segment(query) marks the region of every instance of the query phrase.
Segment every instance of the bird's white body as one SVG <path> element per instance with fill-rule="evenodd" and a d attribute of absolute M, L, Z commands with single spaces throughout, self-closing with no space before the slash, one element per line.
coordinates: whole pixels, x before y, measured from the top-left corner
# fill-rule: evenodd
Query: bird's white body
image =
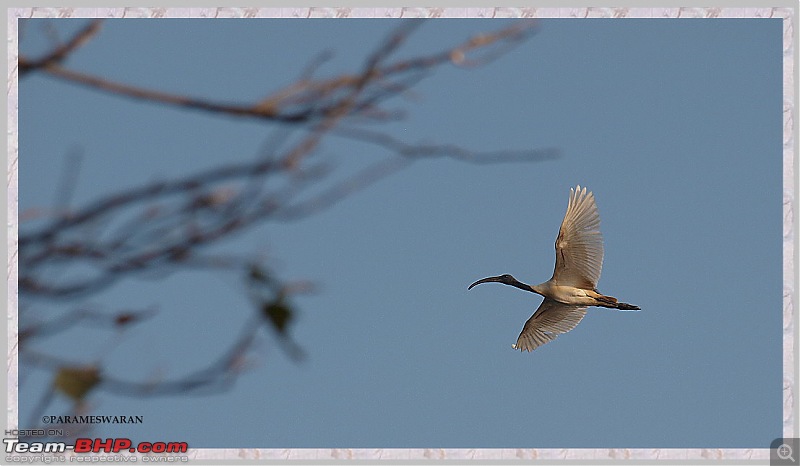
<path fill-rule="evenodd" d="M 639 310 L 637 306 L 618 302 L 616 298 L 599 293 L 596 287 L 600 277 L 604 255 L 599 215 L 593 194 L 578 186 L 570 191 L 569 203 L 555 243 L 556 263 L 552 278 L 546 282 L 532 286 L 520 282 L 510 275 L 485 278 L 470 285 L 470 289 L 480 283 L 499 282 L 544 296 L 544 300 L 536 311 L 526 323 L 513 348 L 530 351 L 573 329 L 583 318 L 588 307 L 596 306 L 626 310 Z"/>
<path fill-rule="evenodd" d="M 560 285 L 554 284 L 552 280 L 531 287 L 534 292 L 563 304 L 574 305 L 592 306 L 596 304 L 598 293 L 591 290 L 587 290 L 567 285 Z"/>

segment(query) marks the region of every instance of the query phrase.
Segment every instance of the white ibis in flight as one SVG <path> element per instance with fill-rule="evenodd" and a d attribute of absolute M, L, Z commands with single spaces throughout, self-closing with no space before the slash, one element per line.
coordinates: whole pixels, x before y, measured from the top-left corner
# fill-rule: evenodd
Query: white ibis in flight
<path fill-rule="evenodd" d="M 555 243 L 556 259 L 555 269 L 551 279 L 541 284 L 532 286 L 518 281 L 509 274 L 481 279 L 470 285 L 469 289 L 486 282 L 497 282 L 541 295 L 545 298 L 539 307 L 526 323 L 513 348 L 523 351 L 531 351 L 576 327 L 585 315 L 587 307 L 594 306 L 624 310 L 641 310 L 638 306 L 620 302 L 616 298 L 601 294 L 596 288 L 601 272 L 604 252 L 601 234 L 599 228 L 600 220 L 593 194 L 578 185 L 575 189 L 570 189 L 569 203 Z"/>

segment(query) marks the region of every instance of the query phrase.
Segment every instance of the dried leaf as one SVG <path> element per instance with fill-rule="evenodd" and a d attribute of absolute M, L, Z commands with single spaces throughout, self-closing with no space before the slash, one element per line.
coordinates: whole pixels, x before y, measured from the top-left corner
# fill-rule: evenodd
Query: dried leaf
<path fill-rule="evenodd" d="M 92 366 L 88 367 L 62 367 L 57 373 L 54 382 L 55 388 L 76 401 L 82 400 L 90 390 L 94 388 L 101 380 L 99 370 L 95 367 Z"/>
<path fill-rule="evenodd" d="M 287 327 L 290 321 L 293 319 L 294 313 L 293 309 L 287 305 L 281 302 L 265 302 L 262 306 L 262 311 L 264 316 L 273 326 L 279 333 L 285 333 Z"/>

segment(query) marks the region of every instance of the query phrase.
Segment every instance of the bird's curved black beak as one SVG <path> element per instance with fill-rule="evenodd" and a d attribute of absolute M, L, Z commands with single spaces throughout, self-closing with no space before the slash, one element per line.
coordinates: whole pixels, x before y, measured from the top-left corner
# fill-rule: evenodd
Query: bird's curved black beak
<path fill-rule="evenodd" d="M 512 276 L 508 274 L 504 274 L 499 276 L 489 277 L 479 280 L 470 285 L 467 289 L 472 289 L 473 287 L 483 283 L 494 282 L 498 282 L 507 285 L 513 286 L 522 290 L 537 293 L 532 286 L 523 283 L 518 281 Z"/>
<path fill-rule="evenodd" d="M 505 278 L 505 276 L 495 276 L 493 277 L 489 277 L 481 279 L 471 284 L 468 288 L 468 290 L 471 289 L 476 286 L 483 283 L 494 282 L 506 283 Z"/>

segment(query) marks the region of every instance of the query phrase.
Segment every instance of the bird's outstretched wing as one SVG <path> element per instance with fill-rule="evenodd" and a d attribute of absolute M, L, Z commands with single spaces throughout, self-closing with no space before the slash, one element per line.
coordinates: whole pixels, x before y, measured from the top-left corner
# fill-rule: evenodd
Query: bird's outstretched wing
<path fill-rule="evenodd" d="M 566 333 L 575 328 L 585 315 L 587 307 L 566 305 L 551 299 L 546 298 L 532 316 L 526 323 L 513 348 L 523 351 L 531 351 L 553 340 L 560 334 Z"/>
<path fill-rule="evenodd" d="M 593 194 L 578 186 L 574 189 L 570 189 L 569 204 L 555 243 L 556 257 L 555 269 L 552 280 L 561 285 L 566 285 L 584 289 L 595 289 L 601 273 L 604 252 L 601 232 L 599 231 L 600 220 Z"/>

